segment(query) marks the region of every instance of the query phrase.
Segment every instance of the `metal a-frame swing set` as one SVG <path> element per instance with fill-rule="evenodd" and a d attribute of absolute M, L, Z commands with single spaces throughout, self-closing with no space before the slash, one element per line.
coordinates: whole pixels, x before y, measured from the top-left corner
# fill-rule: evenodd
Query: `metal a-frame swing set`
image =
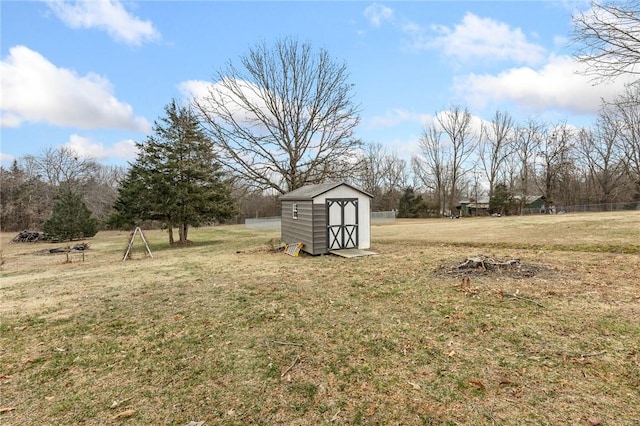
<path fill-rule="evenodd" d="M 136 234 L 140 233 L 139 234 L 141 238 L 145 245 L 147 251 L 150 257 L 153 258 L 153 255 L 151 251 L 148 243 L 140 227 L 138 226 L 137 225 L 131 237 L 126 251 L 123 258 L 123 261 L 126 261 L 128 259 Z"/>

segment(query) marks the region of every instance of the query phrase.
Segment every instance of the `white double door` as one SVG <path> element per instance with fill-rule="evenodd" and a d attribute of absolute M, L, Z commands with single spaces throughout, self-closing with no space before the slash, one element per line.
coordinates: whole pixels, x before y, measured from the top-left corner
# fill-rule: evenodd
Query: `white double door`
<path fill-rule="evenodd" d="M 353 248 L 358 248 L 358 198 L 351 199 L 327 199 L 326 202 L 328 222 L 328 246 L 329 250 L 335 250 Z"/>

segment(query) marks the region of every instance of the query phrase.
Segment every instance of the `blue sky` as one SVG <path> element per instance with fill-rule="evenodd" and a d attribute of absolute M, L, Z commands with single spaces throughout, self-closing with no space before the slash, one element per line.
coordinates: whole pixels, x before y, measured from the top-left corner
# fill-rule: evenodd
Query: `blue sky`
<path fill-rule="evenodd" d="M 592 125 L 602 98 L 613 98 L 625 81 L 596 85 L 579 72 L 581 68 L 571 57 L 570 37 L 572 12 L 589 7 L 586 2 L 520 1 L 419 1 L 403 2 L 327 1 L 235 2 L 213 1 L 143 1 L 93 0 L 88 2 L 38 1 L 0 1 L 1 26 L 0 111 L 0 159 L 5 166 L 15 158 L 61 146 L 72 147 L 79 155 L 92 157 L 105 164 L 123 164 L 135 158 L 135 141 L 143 141 L 171 98 L 185 100 L 198 93 L 192 88 L 215 82 L 212 77 L 230 61 L 234 63 L 254 45 L 290 36 L 327 50 L 335 60 L 347 63 L 362 118 L 355 135 L 366 142 L 382 143 L 407 158 L 418 151 L 420 131 L 439 113 L 453 104 L 466 106 L 478 120 L 489 120 L 497 109 L 510 112 L 519 123 L 529 118 L 552 122 L 563 120 L 574 126 Z"/>

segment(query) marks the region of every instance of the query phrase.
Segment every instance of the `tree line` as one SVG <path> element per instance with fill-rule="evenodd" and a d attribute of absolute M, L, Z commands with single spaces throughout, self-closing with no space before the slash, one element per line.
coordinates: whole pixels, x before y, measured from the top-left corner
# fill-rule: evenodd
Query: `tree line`
<path fill-rule="evenodd" d="M 640 84 L 629 85 L 614 101 L 603 103 L 594 126 L 581 128 L 573 127 L 562 121 L 549 123 L 533 119 L 518 124 L 506 111 L 496 111 L 489 121 L 474 120 L 467 108 L 455 105 L 437 114 L 434 121 L 424 126 L 419 140 L 420 150 L 410 160 L 409 164 L 390 149 L 380 144 L 370 144 L 363 153 L 358 172 L 351 181 L 374 195 L 373 208 L 377 210 L 399 209 L 401 216 L 438 216 L 455 213 L 461 199 L 476 201 L 482 197 L 490 200 L 490 212 L 505 213 L 521 211 L 530 195 L 543 197 L 548 212 L 552 206 L 628 203 L 630 209 L 640 205 Z M 414 207 L 407 211 L 407 202 Z"/>
<path fill-rule="evenodd" d="M 81 194 L 82 200 L 98 222 L 104 225 L 112 210 L 114 199 L 119 183 L 126 173 L 125 167 L 102 165 L 94 160 L 80 157 L 73 150 L 66 147 L 48 148 L 39 154 L 25 156 L 13 161 L 9 167 L 0 167 L 0 198 L 2 206 L 0 213 L 0 223 L 2 231 L 39 230 L 52 215 L 54 205 L 58 197 L 65 193 Z"/>
<path fill-rule="evenodd" d="M 512 203 L 518 199 L 521 209 L 528 196 L 537 195 L 544 198 L 547 209 L 551 206 L 618 203 L 636 203 L 640 201 L 640 84 L 629 85 L 614 101 L 603 103 L 594 126 L 582 128 L 573 127 L 563 121 L 551 123 L 530 119 L 523 123 L 516 123 L 508 112 L 496 111 L 491 120 L 474 124 L 469 110 L 457 105 L 437 115 L 435 121 L 424 128 L 420 140 L 420 153 L 411 159 L 414 187 L 426 195 L 431 210 L 441 214 L 454 212 L 461 198 L 475 198 L 484 194 L 491 200 L 495 199 L 497 188 Z M 495 205 L 493 211 L 504 213 L 505 205 Z"/>
<path fill-rule="evenodd" d="M 594 126 L 579 129 L 565 122 L 548 123 L 533 119 L 518 124 L 508 112 L 497 110 L 488 121 L 474 118 L 467 107 L 455 104 L 435 114 L 435 119 L 423 127 L 419 141 L 419 152 L 409 159 L 401 158 L 395 150 L 375 141 L 364 142 L 354 135 L 360 118 L 346 63 L 333 59 L 325 49 L 316 49 L 293 38 L 283 38 L 271 46 L 259 43 L 235 63 L 231 62 L 214 76 L 214 83 L 183 106 L 172 99 L 146 139 L 137 143 L 138 157 L 127 167 L 104 166 L 91 159 L 81 158 L 68 147 L 53 148 L 17 159 L 9 168 L 0 167 L 1 230 L 12 231 L 41 228 L 58 211 L 90 211 L 99 227 L 128 227 L 145 222 L 166 228 L 173 243 L 173 229 L 178 228 L 178 242 L 187 242 L 189 226 L 278 214 L 278 196 L 305 185 L 343 179 L 374 195 L 373 210 L 398 210 L 406 216 L 437 216 L 454 213 L 461 198 L 489 197 L 491 210 L 507 214 L 519 201 L 521 210 L 529 195 L 542 195 L 547 206 L 621 202 L 640 203 L 640 82 L 632 83 L 613 101 L 603 102 Z M 574 16 L 574 41 L 581 46 L 576 56 L 599 79 L 613 78 L 622 74 L 637 75 L 640 56 L 638 1 L 594 4 L 590 12 Z"/>
<path fill-rule="evenodd" d="M 640 85 L 630 85 L 616 100 L 603 103 L 594 126 L 576 129 L 563 122 L 547 123 L 531 119 L 519 124 L 506 112 L 497 110 L 489 121 L 475 121 L 467 108 L 455 105 L 435 115 L 435 119 L 422 129 L 419 152 L 407 161 L 391 148 L 380 143 L 362 143 L 353 150 L 349 176 L 333 176 L 346 180 L 373 195 L 372 207 L 375 211 L 396 210 L 407 216 L 439 216 L 453 212 L 462 198 L 474 200 L 482 196 L 492 199 L 492 211 L 502 213 L 520 210 L 529 195 L 543 196 L 549 206 L 640 202 Z M 138 158 L 128 168 L 102 165 L 91 159 L 80 158 L 69 148 L 50 148 L 37 155 L 28 155 L 0 170 L 1 222 L 3 231 L 40 229 L 52 213 L 57 195 L 70 192 L 80 194 L 101 227 L 124 227 L 145 221 L 167 227 L 173 242 L 172 229 L 178 224 L 178 241 L 186 241 L 188 225 L 196 226 L 212 219 L 235 222 L 247 217 L 275 216 L 279 214 L 278 199 L 280 193 L 236 176 L 217 159 L 215 143 L 206 135 L 194 109 L 172 102 L 165 109 L 166 115 L 155 123 L 154 134 L 138 144 Z M 193 212 L 194 198 L 210 210 Z M 202 187 L 213 191 L 200 193 Z"/>

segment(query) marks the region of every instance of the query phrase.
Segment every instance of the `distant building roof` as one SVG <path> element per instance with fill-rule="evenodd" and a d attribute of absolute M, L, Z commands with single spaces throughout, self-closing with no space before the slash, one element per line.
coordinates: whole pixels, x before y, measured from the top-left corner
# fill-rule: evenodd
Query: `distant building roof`
<path fill-rule="evenodd" d="M 356 187 L 345 182 L 333 182 L 331 183 L 327 183 L 307 185 L 290 192 L 281 196 L 281 200 L 311 200 L 320 195 L 338 187 L 344 185 L 369 197 L 373 198 L 372 195 Z"/>
<path fill-rule="evenodd" d="M 460 205 L 478 205 L 487 204 L 487 206 L 490 202 L 490 198 L 486 196 L 481 196 L 483 197 L 478 197 L 477 202 L 471 199 L 460 200 L 458 203 Z"/>
<path fill-rule="evenodd" d="M 524 200 L 526 204 L 530 204 L 540 199 L 544 199 L 545 197 L 541 195 L 527 195 Z M 514 195 L 513 198 L 518 201 L 522 200 L 523 195 Z"/>

